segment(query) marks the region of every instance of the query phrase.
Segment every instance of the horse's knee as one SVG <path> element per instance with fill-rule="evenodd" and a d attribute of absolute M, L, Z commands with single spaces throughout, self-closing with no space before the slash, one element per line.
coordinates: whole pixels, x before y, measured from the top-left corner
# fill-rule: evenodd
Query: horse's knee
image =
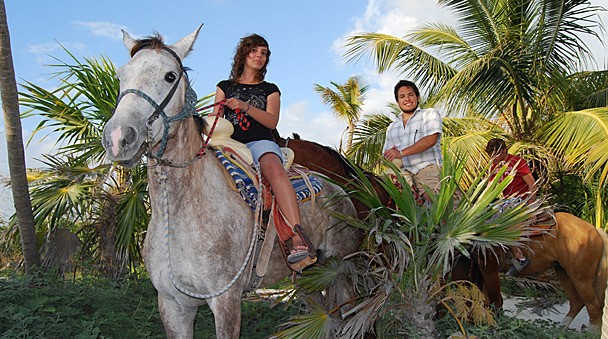
<path fill-rule="evenodd" d="M 191 338 L 193 335 L 193 323 L 196 315 L 197 307 L 180 305 L 175 299 L 164 297 L 159 294 L 158 296 L 159 312 L 166 334 L 167 338 Z"/>

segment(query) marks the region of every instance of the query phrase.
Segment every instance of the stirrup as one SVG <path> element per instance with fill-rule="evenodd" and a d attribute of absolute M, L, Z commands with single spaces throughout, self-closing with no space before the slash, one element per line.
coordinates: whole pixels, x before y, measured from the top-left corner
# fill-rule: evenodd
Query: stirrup
<path fill-rule="evenodd" d="M 304 254 L 300 254 L 303 258 L 294 262 L 290 262 L 288 252 L 285 243 L 279 242 L 286 263 L 289 268 L 293 271 L 300 272 L 307 267 L 317 262 L 316 250 L 314 246 L 308 237 L 307 237 L 302 228 L 298 223 L 294 227 L 295 233 L 298 234 L 304 243 L 308 250 L 307 252 L 301 252 Z"/>
<path fill-rule="evenodd" d="M 293 264 L 298 262 L 309 256 L 308 252 L 308 248 L 305 246 L 295 246 L 291 251 L 287 258 L 289 263 Z"/>
<path fill-rule="evenodd" d="M 294 227 L 295 232 L 297 233 L 305 244 L 308 250 L 308 255 L 299 261 L 295 263 L 291 264 L 291 268 L 295 271 L 300 271 L 309 266 L 316 263 L 317 259 L 316 250 L 314 246 L 308 237 L 304 232 L 302 226 L 297 223 Z"/>

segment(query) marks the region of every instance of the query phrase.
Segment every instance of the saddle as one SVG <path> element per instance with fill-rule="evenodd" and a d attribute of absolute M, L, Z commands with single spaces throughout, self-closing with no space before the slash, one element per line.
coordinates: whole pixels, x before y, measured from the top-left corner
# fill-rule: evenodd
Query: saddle
<path fill-rule="evenodd" d="M 226 119 L 219 117 L 217 120 L 216 126 L 208 146 L 214 147 L 227 148 L 231 150 L 243 163 L 247 164 L 251 167 L 253 164 L 253 158 L 251 152 L 246 145 L 231 138 L 234 131 L 233 125 Z M 283 165 L 286 170 L 289 170 L 293 162 L 295 155 L 291 149 L 284 147 L 280 147 L 284 161 Z M 204 119 L 206 123 L 204 134 L 208 136 L 215 120 L 215 117 L 206 116 Z"/>
<path fill-rule="evenodd" d="M 209 145 L 214 148 L 217 156 L 226 169 L 225 173 L 234 190 L 238 191 L 254 212 L 262 213 L 256 210 L 259 198 L 259 192 L 261 192 L 264 212 L 272 212 L 272 219 L 275 227 L 266 228 L 266 237 L 262 238 L 263 243 L 262 248 L 255 252 L 257 257 L 258 253 L 263 267 L 256 266 L 257 258 L 253 261 L 256 268 L 256 273 L 260 278 L 265 274 L 275 235 L 279 236 L 279 244 L 288 267 L 294 271 L 300 271 L 304 268 L 316 262 L 316 250 L 299 225 L 292 226 L 283 216 L 273 196 L 269 185 L 264 178 L 259 183 L 253 163 L 253 158 L 247 146 L 231 138 L 233 131 L 233 125 L 224 118 L 218 118 L 216 126 L 211 138 Z M 321 192 L 323 187 L 319 180 L 314 177 L 307 168 L 293 163 L 295 154 L 291 149 L 282 147 L 281 151 L 284 159 L 283 165 L 294 188 L 299 203 L 312 199 L 314 207 L 314 200 Z M 290 263 L 287 259 L 288 253 L 285 243 L 297 233 L 303 239 L 309 250 L 309 257 L 294 264 Z M 205 117 L 206 123 L 205 135 L 209 135 L 215 117 Z"/>
<path fill-rule="evenodd" d="M 547 231 L 552 229 L 557 223 L 554 214 L 552 210 L 542 210 L 540 213 L 529 218 L 526 222 L 526 232 L 525 236 L 529 238 L 542 235 L 547 233 Z"/>

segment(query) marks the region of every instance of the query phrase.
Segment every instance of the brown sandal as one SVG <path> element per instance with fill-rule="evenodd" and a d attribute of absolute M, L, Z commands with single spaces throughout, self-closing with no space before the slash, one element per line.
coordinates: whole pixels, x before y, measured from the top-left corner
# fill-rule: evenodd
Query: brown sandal
<path fill-rule="evenodd" d="M 308 249 L 308 247 L 304 246 L 295 246 L 290 252 L 290 253 L 287 258 L 289 263 L 296 263 L 304 259 L 309 256 Z"/>

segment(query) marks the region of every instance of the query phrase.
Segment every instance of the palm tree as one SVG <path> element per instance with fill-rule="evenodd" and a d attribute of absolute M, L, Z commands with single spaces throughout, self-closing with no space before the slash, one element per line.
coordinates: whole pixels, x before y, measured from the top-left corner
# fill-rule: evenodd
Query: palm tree
<path fill-rule="evenodd" d="M 324 87 L 315 83 L 315 91 L 321 95 L 324 103 L 330 106 L 335 116 L 340 120 L 347 122 L 347 143 L 345 152 L 349 153 L 352 146 L 355 124 L 360 117 L 366 92 L 369 90 L 369 84 L 368 86 L 360 76 L 353 76 L 343 85 L 332 82 L 331 83 L 337 91 L 335 91 L 328 87 Z M 342 152 L 342 140 L 339 149 Z"/>
<path fill-rule="evenodd" d="M 24 256 L 25 272 L 31 275 L 33 266 L 40 265 L 40 256 L 38 249 L 26 174 L 25 158 L 24 153 L 16 83 L 11 52 L 10 39 L 7 22 L 4 0 L 0 0 L 0 87 L 2 103 L 4 114 L 4 121 L 7 143 L 11 183 L 22 250 Z"/>
<path fill-rule="evenodd" d="M 401 69 L 430 92 L 432 102 L 442 101 L 450 110 L 462 111 L 469 108 L 487 117 L 504 117 L 516 141 L 531 137 L 542 118 L 549 112 L 554 112 L 562 108 L 561 103 L 550 99 L 560 96 L 566 83 L 565 76 L 575 71 L 579 60 L 584 61 L 590 60 L 590 52 L 582 39 L 585 35 L 598 36 L 594 29 L 599 26 L 592 18 L 601 8 L 590 5 L 588 0 L 440 0 L 440 4 L 452 9 L 461 18 L 458 29 L 442 24 L 427 24 L 409 34 L 403 39 L 382 34 L 364 33 L 350 36 L 346 56 L 352 60 L 370 52 L 380 72 L 394 68 Z"/>
<path fill-rule="evenodd" d="M 397 69 L 408 75 L 428 93 L 428 104 L 441 104 L 449 112 L 454 112 L 469 120 L 458 124 L 463 133 L 442 138 L 451 148 L 471 153 L 470 166 L 484 158 L 483 148 L 476 148 L 490 137 L 499 136 L 509 140 L 515 150 L 520 150 L 549 168 L 543 171 L 551 172 L 553 166 L 565 161 L 588 177 L 601 172 L 599 186 L 605 188 L 608 159 L 600 157 L 581 157 L 577 155 L 593 152 L 607 154 L 608 144 L 600 141 L 608 138 L 608 130 L 601 127 L 608 125 L 607 108 L 580 112 L 567 111 L 600 104 L 605 107 L 607 86 L 605 72 L 580 73 L 576 70 L 590 61 L 590 51 L 582 39 L 585 36 L 599 37 L 597 12 L 605 9 L 590 5 L 589 0 L 439 0 L 440 4 L 452 9 L 461 19 L 456 29 L 441 23 L 424 25 L 402 38 L 376 33 L 361 33 L 350 36 L 346 56 L 351 62 L 369 54 L 380 72 Z M 580 122 L 586 119 L 597 127 L 585 129 L 578 128 Z M 589 87 L 580 92 L 576 84 Z M 470 134 L 462 126 L 473 128 Z"/>
<path fill-rule="evenodd" d="M 106 154 L 100 142 L 101 131 L 106 121 L 111 117 L 118 90 L 115 67 L 105 58 L 80 61 L 66 50 L 75 64 L 60 62 L 53 66 L 60 69 L 54 76 L 60 79 L 60 86 L 51 91 L 27 82 L 22 87 L 26 90 L 21 93 L 21 104 L 32 109 L 23 114 L 24 118 L 34 116 L 42 118 L 34 134 L 50 128 L 58 137 L 56 154 L 44 155 L 45 169 L 37 171 L 38 175 L 32 177 L 32 197 L 36 228 L 49 239 L 56 229 L 64 228 L 78 234 L 82 241 L 81 256 L 95 258 L 102 273 L 107 276 L 116 278 L 127 266 L 140 258 L 139 250 L 140 240 L 135 236 L 146 229 L 141 227 L 148 217 L 144 207 L 133 207 L 145 213 L 135 214 L 127 211 L 131 218 L 125 225 L 118 222 L 121 196 L 128 193 L 131 183 L 138 185 L 127 171 L 111 172 L 114 168 L 104 160 Z M 118 241 L 117 234 L 122 232 L 118 226 L 130 231 L 131 235 Z M 146 199 L 142 199 L 142 204 L 146 205 Z M 145 189 L 138 193 L 145 195 Z"/>

